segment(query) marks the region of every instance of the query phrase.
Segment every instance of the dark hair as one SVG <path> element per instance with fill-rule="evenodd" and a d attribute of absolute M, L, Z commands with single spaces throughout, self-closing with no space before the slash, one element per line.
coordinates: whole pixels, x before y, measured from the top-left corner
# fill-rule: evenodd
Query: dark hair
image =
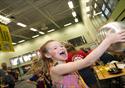
<path fill-rule="evenodd" d="M 1 62 L 1 66 L 3 70 L 7 70 L 7 65 L 4 61 L 2 64 Z"/>
<path fill-rule="evenodd" d="M 69 43 L 65 43 L 64 45 L 66 48 L 68 52 L 75 51 L 76 51 L 75 47 L 71 44 Z"/>
<path fill-rule="evenodd" d="M 41 55 L 41 59 L 43 60 L 43 64 L 45 64 L 43 65 L 45 69 L 46 68 L 49 69 L 49 63 L 52 63 L 53 61 L 51 58 L 48 58 L 45 55 L 48 52 L 46 48 L 46 45 L 51 42 L 55 41 L 55 40 L 50 40 L 46 42 L 40 48 L 39 50 Z M 47 70 L 48 71 L 48 70 Z M 49 72 L 48 73 L 49 73 Z"/>

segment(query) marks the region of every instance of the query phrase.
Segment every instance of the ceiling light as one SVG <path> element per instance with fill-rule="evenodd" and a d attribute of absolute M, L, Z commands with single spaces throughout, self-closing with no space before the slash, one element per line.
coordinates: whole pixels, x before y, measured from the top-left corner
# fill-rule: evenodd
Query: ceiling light
<path fill-rule="evenodd" d="M 12 44 L 14 45 L 17 44 L 13 42 Z"/>
<path fill-rule="evenodd" d="M 102 12 L 97 12 L 99 13 L 95 13 L 94 16 L 96 16 L 102 14 Z"/>
<path fill-rule="evenodd" d="M 86 11 L 89 12 L 90 11 L 90 7 L 88 7 L 90 6 L 86 7 Z"/>
<path fill-rule="evenodd" d="M 94 5 L 94 8 L 98 7 L 97 6 L 96 2 Z"/>
<path fill-rule="evenodd" d="M 32 36 L 32 38 L 35 38 L 39 36 L 40 35 L 34 35 L 36 36 Z"/>
<path fill-rule="evenodd" d="M 23 27 L 25 27 L 28 26 L 22 23 L 18 22 L 17 25 Z"/>
<path fill-rule="evenodd" d="M 74 22 L 78 22 L 78 18 L 73 19 L 76 21 Z"/>
<path fill-rule="evenodd" d="M 56 29 L 52 29 L 48 31 L 46 32 L 49 32 L 56 31 L 54 30 Z"/>
<path fill-rule="evenodd" d="M 41 34 L 46 34 L 44 32 L 40 31 L 38 32 Z"/>
<path fill-rule="evenodd" d="M 72 9 L 74 8 L 73 3 L 72 1 L 68 1 L 69 8 Z"/>
<path fill-rule="evenodd" d="M 74 10 L 72 13 L 73 17 L 76 17 L 76 12 Z"/>
<path fill-rule="evenodd" d="M 31 31 L 36 31 L 38 30 L 34 28 L 30 28 Z"/>
<path fill-rule="evenodd" d="M 69 24 L 65 24 L 64 26 L 68 26 L 72 24 L 73 23 L 67 23 Z"/>
<path fill-rule="evenodd" d="M 4 16 L 0 15 L 0 22 L 4 24 L 7 24 L 11 22 L 11 19 L 8 18 Z"/>
<path fill-rule="evenodd" d="M 22 40 L 17 43 L 21 43 L 25 41 L 26 40 Z"/>
<path fill-rule="evenodd" d="M 86 0 L 86 2 L 90 2 L 90 0 Z"/>
<path fill-rule="evenodd" d="M 87 13 L 87 17 L 90 17 L 92 15 L 88 14 Z"/>

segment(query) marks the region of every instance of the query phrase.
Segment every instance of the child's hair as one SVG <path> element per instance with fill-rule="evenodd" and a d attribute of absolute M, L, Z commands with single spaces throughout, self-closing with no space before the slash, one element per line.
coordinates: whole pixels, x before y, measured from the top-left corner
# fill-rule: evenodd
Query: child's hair
<path fill-rule="evenodd" d="M 46 72 L 44 72 L 44 73 L 48 72 L 49 74 L 49 63 L 52 63 L 54 61 L 50 58 L 48 58 L 44 55 L 49 51 L 47 51 L 46 47 L 47 48 L 46 46 L 47 44 L 52 42 L 56 40 L 50 40 L 48 41 L 41 46 L 39 52 L 40 50 L 41 58 L 42 62 L 43 60 L 43 65 L 45 69 L 46 67 Z"/>
<path fill-rule="evenodd" d="M 34 62 L 31 67 L 26 74 L 34 74 L 40 72 L 44 71 L 43 70 L 43 62 L 41 60 L 37 60 L 36 62 L 35 60 L 35 64 Z"/>

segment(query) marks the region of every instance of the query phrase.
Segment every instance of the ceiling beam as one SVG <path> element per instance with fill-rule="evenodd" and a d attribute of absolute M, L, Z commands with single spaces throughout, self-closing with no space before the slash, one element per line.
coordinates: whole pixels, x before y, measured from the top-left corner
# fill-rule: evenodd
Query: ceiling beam
<path fill-rule="evenodd" d="M 13 31 L 13 33 L 14 35 L 19 33 L 23 31 L 28 29 L 29 28 L 29 30 L 31 26 L 32 27 L 42 23 L 41 21 L 38 21 L 34 23 L 27 26 L 29 27 L 26 28 L 21 28 L 17 30 Z"/>
<path fill-rule="evenodd" d="M 26 39 L 31 39 L 27 37 L 21 35 L 11 34 L 12 36 L 21 38 Z"/>

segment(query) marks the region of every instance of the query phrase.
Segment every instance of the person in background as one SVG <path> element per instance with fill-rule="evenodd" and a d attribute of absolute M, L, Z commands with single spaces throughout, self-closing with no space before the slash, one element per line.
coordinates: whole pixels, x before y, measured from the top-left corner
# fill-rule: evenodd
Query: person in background
<path fill-rule="evenodd" d="M 65 47 L 59 42 L 54 40 L 50 40 L 43 44 L 40 49 L 40 52 L 42 56 L 42 59 L 44 59 L 44 63 L 48 64 L 51 63 L 53 64 L 53 66 L 49 68 L 48 68 L 50 72 L 49 71 L 52 81 L 53 81 L 53 85 L 57 87 L 58 88 L 88 88 L 88 86 L 84 84 L 84 85 L 81 86 L 79 83 L 78 77 L 75 73 L 75 71 L 79 70 L 83 68 L 85 68 L 91 65 L 98 59 L 99 59 L 102 54 L 108 49 L 111 44 L 119 42 L 125 42 L 125 31 L 124 31 L 117 33 L 113 33 L 109 35 L 106 36 L 106 37 L 99 46 L 95 49 L 88 55 L 83 59 L 78 60 L 73 62 L 66 63 L 65 61 L 68 57 L 67 51 Z"/>
<path fill-rule="evenodd" d="M 15 86 L 15 81 L 13 76 L 12 75 L 8 73 L 7 68 L 7 64 L 6 63 L 2 63 L 1 65 L 2 69 L 5 73 L 4 79 L 6 84 L 8 85 L 8 88 L 14 88 Z"/>
<path fill-rule="evenodd" d="M 68 60 L 67 58 L 66 62 L 72 62 L 73 61 L 73 57 L 78 56 L 82 58 L 85 58 L 87 55 L 87 53 L 86 53 L 81 50 L 76 50 L 74 46 L 73 45 L 69 43 L 65 43 L 64 46 L 66 47 L 68 54 Z"/>
<path fill-rule="evenodd" d="M 6 88 L 8 87 L 8 84 L 7 84 L 5 79 L 6 73 L 3 69 L 0 69 L 0 85 L 2 85 Z"/>
<path fill-rule="evenodd" d="M 32 60 L 31 67 L 26 73 L 27 75 L 32 74 L 34 73 L 35 67 L 35 66 L 38 61 L 39 60 L 37 56 L 31 58 Z M 42 63 L 41 62 L 41 64 L 42 64 Z"/>
<path fill-rule="evenodd" d="M 42 67 L 42 65 L 41 61 L 38 61 L 38 60 L 34 62 L 30 70 L 31 73 L 32 71 L 32 75 L 29 79 L 25 80 L 29 83 L 35 84 L 36 86 L 36 88 L 45 88 L 46 86 L 45 82 L 44 75 Z"/>
<path fill-rule="evenodd" d="M 91 66 L 78 70 L 78 72 L 82 78 L 83 78 L 86 84 L 91 88 L 97 88 L 97 83 L 96 78 L 94 74 L 93 70 Z M 68 59 L 69 59 L 73 61 L 80 59 L 84 59 L 87 55 L 88 53 L 86 50 L 86 54 L 81 48 L 80 50 L 76 50 L 74 46 L 71 44 L 67 43 L 66 45 L 65 43 L 65 46 L 68 52 Z M 69 58 L 69 54 L 71 54 L 70 56 Z M 79 56 L 81 58 L 78 58 Z M 77 58 L 75 58 L 76 56 Z M 70 60 L 66 60 L 68 61 Z"/>
<path fill-rule="evenodd" d="M 11 67 L 8 67 L 7 69 L 7 73 L 13 77 L 15 82 L 18 80 L 18 73 L 17 73 L 14 71 L 13 71 Z"/>
<path fill-rule="evenodd" d="M 46 86 L 48 88 L 52 88 L 52 81 L 50 76 L 49 73 L 44 73 L 44 77 Z"/>

